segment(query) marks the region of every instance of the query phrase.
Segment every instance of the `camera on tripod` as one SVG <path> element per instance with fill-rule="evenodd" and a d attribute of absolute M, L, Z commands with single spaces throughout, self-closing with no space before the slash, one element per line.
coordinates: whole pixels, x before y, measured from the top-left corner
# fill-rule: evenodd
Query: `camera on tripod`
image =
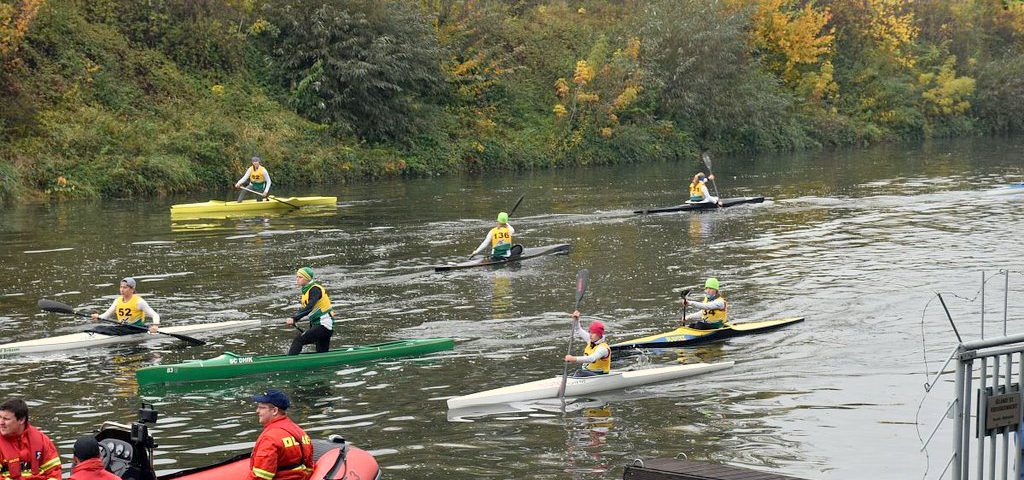
<path fill-rule="evenodd" d="M 147 449 L 151 449 L 157 446 L 153 438 L 149 433 L 147 424 L 156 424 L 158 417 L 158 411 L 154 409 L 152 404 L 143 403 L 139 411 L 139 419 L 131 425 L 131 441 L 135 444 Z"/>

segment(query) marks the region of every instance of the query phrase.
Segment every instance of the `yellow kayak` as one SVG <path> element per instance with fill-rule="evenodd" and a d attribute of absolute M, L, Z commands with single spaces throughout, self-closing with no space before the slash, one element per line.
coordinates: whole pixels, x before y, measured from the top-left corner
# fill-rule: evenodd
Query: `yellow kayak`
<path fill-rule="evenodd" d="M 687 346 L 739 336 L 768 332 L 789 325 L 803 321 L 804 317 L 793 317 L 775 320 L 729 324 L 719 329 L 705 330 L 700 330 L 687 327 L 680 327 L 672 331 L 635 339 L 611 345 L 612 350 L 618 350 L 638 348 L 671 348 Z"/>
<path fill-rule="evenodd" d="M 209 214 L 242 213 L 250 213 L 284 211 L 307 206 L 336 206 L 338 197 L 330 196 L 314 196 L 310 197 L 275 197 L 258 203 L 255 199 L 244 200 L 240 202 L 234 201 L 221 201 L 213 200 L 205 202 L 171 205 L 171 216 L 199 216 Z"/>

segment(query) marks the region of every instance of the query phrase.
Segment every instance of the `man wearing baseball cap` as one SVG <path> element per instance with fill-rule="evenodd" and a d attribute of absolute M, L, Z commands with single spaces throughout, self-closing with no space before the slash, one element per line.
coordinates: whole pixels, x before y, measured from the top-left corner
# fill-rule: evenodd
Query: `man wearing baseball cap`
<path fill-rule="evenodd" d="M 611 357 L 611 351 L 604 336 L 605 326 L 601 321 L 593 321 L 585 331 L 580 324 L 580 312 L 577 310 L 572 313 L 573 320 L 576 324 L 576 335 L 587 342 L 582 356 L 565 355 L 564 360 L 568 362 L 584 364 L 582 368 L 572 375 L 576 377 L 586 377 L 610 373 Z"/>
<path fill-rule="evenodd" d="M 70 480 L 120 480 L 120 478 L 105 469 L 100 456 L 99 444 L 93 436 L 86 436 L 78 439 L 73 446 L 73 459 L 75 463 L 72 469 Z"/>
<path fill-rule="evenodd" d="M 243 176 L 235 183 L 235 188 L 241 189 L 244 183 L 248 182 L 248 190 L 261 195 L 256 198 L 257 201 L 264 201 L 269 193 L 271 182 L 269 173 L 265 167 L 261 166 L 261 159 L 257 156 L 253 156 L 251 160 L 252 166 L 247 168 Z M 241 202 L 247 191 L 242 189 L 237 200 Z"/>
<path fill-rule="evenodd" d="M 250 471 L 249 480 L 309 480 L 314 466 L 312 443 L 309 436 L 289 418 L 286 412 L 290 405 L 290 400 L 284 392 L 274 389 L 269 389 L 264 394 L 254 396 L 253 401 L 257 403 L 256 411 L 259 421 L 264 428 L 256 441 L 250 461 Z"/>
<path fill-rule="evenodd" d="M 101 318 L 110 319 L 111 315 L 116 314 L 116 320 L 124 324 L 129 324 L 139 327 L 144 327 L 146 315 L 153 319 L 149 327 L 149 334 L 156 334 L 160 321 L 160 317 L 148 304 L 143 298 L 135 293 L 137 284 L 136 280 L 130 276 L 121 280 L 119 290 L 120 296 L 116 298 L 107 311 L 101 314 L 92 313 L 93 322 Z M 122 326 L 116 326 L 108 327 L 104 326 L 103 328 L 95 327 L 91 330 L 108 335 L 123 335 L 140 333 L 139 329 Z"/>

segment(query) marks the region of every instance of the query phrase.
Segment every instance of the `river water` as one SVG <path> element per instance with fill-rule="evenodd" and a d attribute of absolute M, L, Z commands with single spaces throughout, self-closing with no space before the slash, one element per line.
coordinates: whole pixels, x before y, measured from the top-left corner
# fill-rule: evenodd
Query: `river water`
<path fill-rule="evenodd" d="M 0 214 L 0 339 L 9 342 L 80 331 L 88 321 L 39 311 L 35 301 L 46 297 L 94 311 L 105 309 L 117 293 L 117 280 L 131 274 L 140 280 L 138 291 L 160 312 L 166 325 L 251 318 L 265 321 L 261 328 L 201 336 L 210 342 L 199 348 L 164 339 L 0 360 L 0 395 L 29 398 L 33 421 L 56 440 L 67 463 L 73 440 L 96 429 L 103 420 L 133 421 L 140 401 L 153 402 L 159 411 L 157 464 L 161 473 L 204 464 L 247 450 L 260 430 L 249 396 L 271 387 L 292 395 L 292 416 L 314 436 L 339 433 L 376 456 L 387 478 L 621 478 L 623 466 L 636 458 L 677 456 L 820 479 L 905 478 L 935 478 L 949 456 L 949 431 L 943 428 L 927 455 L 917 451 L 952 396 L 948 381 L 925 397 L 925 360 L 933 372 L 957 341 L 933 294 L 944 291 L 964 339 L 980 337 L 981 273 L 1009 269 L 1009 332 L 1018 334 L 1024 324 L 1024 194 L 1006 194 L 997 186 L 1023 180 L 1022 139 L 981 139 L 854 151 L 714 158 L 717 186 L 725 197 L 764 195 L 768 201 L 710 212 L 636 216 L 631 210 L 676 204 L 698 161 L 534 172 L 488 177 L 445 177 L 299 189 L 276 185 L 280 193 L 338 195 L 340 207 L 307 214 L 172 222 L 168 205 L 230 195 L 226 192 L 160 200 L 78 202 L 8 206 Z M 675 328 L 681 309 L 676 288 L 716 276 L 722 281 L 734 323 L 802 315 L 807 321 L 774 332 L 663 354 L 616 359 L 616 368 L 698 361 L 735 361 L 734 368 L 706 376 L 605 394 L 559 409 L 449 416 L 446 398 L 560 374 L 577 272 L 582 267 L 591 271 L 583 318 L 604 320 L 613 341 Z M 227 349 L 239 353 L 283 353 L 295 332 L 282 325 L 299 300 L 293 271 L 309 264 L 326 285 L 340 315 L 334 347 L 406 338 L 454 337 L 456 350 L 428 356 L 214 383 L 140 391 L 132 373 L 141 366 L 215 356 Z M 521 193 L 527 197 L 513 217 L 517 242 L 529 246 L 571 242 L 571 254 L 530 260 L 520 266 L 434 274 L 430 266 L 463 259 L 481 241 L 497 211 L 508 208 Z M 1002 334 L 1004 278 L 987 283 L 985 335 Z"/>

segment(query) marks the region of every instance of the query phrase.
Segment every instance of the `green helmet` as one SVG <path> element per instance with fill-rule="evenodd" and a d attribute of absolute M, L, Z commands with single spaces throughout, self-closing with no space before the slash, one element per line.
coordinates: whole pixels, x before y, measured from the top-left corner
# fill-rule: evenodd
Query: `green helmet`
<path fill-rule="evenodd" d="M 503 224 L 508 222 L 509 217 L 508 213 L 504 212 L 500 212 L 497 217 L 497 222 Z"/>
<path fill-rule="evenodd" d="M 705 288 L 711 288 L 709 289 L 719 290 L 720 284 L 718 279 L 713 277 L 706 279 L 705 286 L 704 284 Z"/>

